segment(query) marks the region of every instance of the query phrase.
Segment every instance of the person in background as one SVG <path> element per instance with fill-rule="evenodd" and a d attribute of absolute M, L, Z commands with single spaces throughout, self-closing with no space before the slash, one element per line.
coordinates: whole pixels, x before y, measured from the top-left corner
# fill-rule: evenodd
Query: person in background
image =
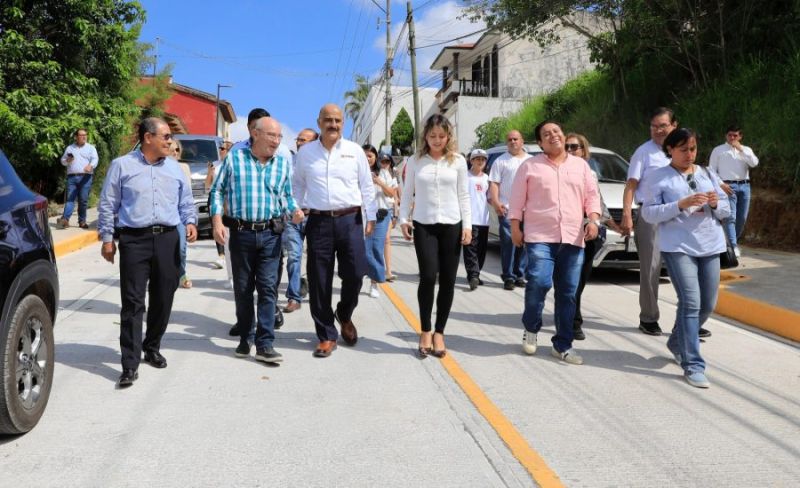
<path fill-rule="evenodd" d="M 658 226 L 649 223 L 637 213 L 637 219 L 633 221 L 633 206 L 634 201 L 640 209 L 644 194 L 637 188 L 648 172 L 668 165 L 669 161 L 662 149 L 663 142 L 669 133 L 678 126 L 673 110 L 665 107 L 659 107 L 652 112 L 649 119 L 650 139 L 638 147 L 631 158 L 628 170 L 626 186 L 623 195 L 623 215 L 620 225 L 625 235 L 630 235 L 632 229 L 640 263 L 640 280 L 639 301 L 640 305 L 639 330 L 648 335 L 659 336 L 662 332 L 658 322 L 660 314 L 658 304 L 658 292 L 661 267 L 661 255 L 658 246 Z"/>
<path fill-rule="evenodd" d="M 385 153 L 379 154 L 373 146 L 369 144 L 362 146 L 370 166 L 375 192 L 375 197 L 378 207 L 375 227 L 373 233 L 365 238 L 366 253 L 368 265 L 368 275 L 371 280 L 370 297 L 379 298 L 378 283 L 385 283 L 385 269 L 384 254 L 385 240 L 391 220 L 389 209 L 395 194 L 396 181 L 383 179 L 388 176 L 381 171 L 380 161 L 387 159 L 391 160 L 391 156 Z"/>
<path fill-rule="evenodd" d="M 586 284 L 592 272 L 594 255 L 602 248 L 605 238 L 605 231 L 607 227 L 618 232 L 622 231 L 610 216 L 598 184 L 598 192 L 600 196 L 601 210 L 601 225 L 598 239 L 585 241 L 584 254 L 584 259 L 581 271 L 580 280 L 576 293 L 576 302 L 575 317 L 573 321 L 573 334 L 575 340 L 585 340 L 585 334 L 582 329 L 583 319 L 581 309 L 581 298 Z M 581 134 L 569 133 L 566 137 L 565 149 L 570 154 L 581 158 L 588 162 L 591 158 L 590 145 L 588 139 Z M 593 171 L 591 171 L 596 183 L 598 183 L 598 175 Z"/>
<path fill-rule="evenodd" d="M 472 236 L 472 225 L 466 161 L 456 150 L 453 127 L 444 115 L 437 114 L 427 118 L 422 135 L 423 144 L 417 154 L 408 159 L 399 219 L 404 238 L 412 241 L 412 232 L 420 276 L 417 295 L 418 299 L 422 332 L 420 337 L 418 351 L 421 359 L 430 354 L 442 359 L 446 354 L 444 331 L 453 300 L 457 272 L 462 246 L 470 244 Z M 437 307 L 435 329 L 431 334 L 431 320 L 437 276 L 439 287 L 436 303 Z"/>
<path fill-rule="evenodd" d="M 726 136 L 726 143 L 714 148 L 709 159 L 709 165 L 720 177 L 724 183 L 721 187 L 728 197 L 731 213 L 730 217 L 724 221 L 728 237 L 734 248 L 734 252 L 737 257 L 742 256 L 738 243 L 743 233 L 748 214 L 751 196 L 749 169 L 757 167 L 759 160 L 751 148 L 740 144 L 743 136 L 740 126 L 734 125 L 727 127 Z"/>
<path fill-rule="evenodd" d="M 209 190 L 213 181 L 217 169 L 225 159 L 228 151 L 232 144 L 230 141 L 226 141 L 219 147 L 219 159 L 208 163 L 207 174 L 204 182 L 206 190 Z M 216 249 L 219 257 L 212 263 L 212 266 L 217 269 L 222 269 L 225 267 L 226 259 L 225 246 L 220 244 L 215 241 Z M 230 265 L 227 267 L 228 279 L 231 280 L 232 276 L 230 270 Z"/>
<path fill-rule="evenodd" d="M 390 221 L 386 235 L 384 249 L 384 258 L 386 278 L 386 282 L 394 282 L 397 277 L 391 272 L 391 233 L 396 224 L 399 213 L 400 189 L 400 185 L 394 167 L 394 158 L 384 158 L 380 160 L 381 171 L 386 181 L 394 181 L 395 185 L 394 189 L 395 193 L 390 203 L 389 212 Z"/>
<path fill-rule="evenodd" d="M 680 128 L 671 132 L 664 140 L 663 151 L 671 158 L 669 165 L 654 170 L 642 181 L 643 208 L 642 217 L 658 228 L 659 247 L 678 299 L 675 323 L 667 345 L 675 360 L 683 368 L 685 380 L 694 387 L 708 388 L 710 383 L 705 375 L 705 363 L 700 353 L 700 327 L 709 317 L 716 305 L 720 276 L 720 254 L 727 249 L 720 220 L 727 218 L 730 213 L 728 199 L 711 171 L 695 164 L 697 153 L 697 136 L 690 128 Z"/>
<path fill-rule="evenodd" d="M 167 328 L 179 279 L 179 240 L 176 225 L 186 225 L 187 241 L 192 242 L 197 238 L 196 222 L 197 218 L 191 189 L 176 162 L 170 157 L 171 130 L 164 120 L 152 117 L 143 120 L 138 127 L 139 148 L 113 161 L 106 175 L 98 206 L 98 233 L 102 241 L 101 256 L 113 264 L 117 249 L 114 239 L 115 226 L 119 226 L 120 278 L 121 310 L 120 315 L 120 339 L 122 371 L 118 383 L 121 388 L 131 386 L 138 377 L 138 367 L 144 350 L 144 360 L 156 368 L 167 368 L 167 361 L 160 352 L 161 340 Z M 142 325 L 147 295 L 146 335 L 142 341 Z"/>
<path fill-rule="evenodd" d="M 489 207 L 488 200 L 489 178 L 484 171 L 488 157 L 487 153 L 482 149 L 475 149 L 470 154 L 469 182 L 468 180 L 471 207 L 472 223 L 472 239 L 469 245 L 463 246 L 463 259 L 470 290 L 474 290 L 483 283 L 479 276 L 484 264 L 488 243 L 489 221 Z"/>
<path fill-rule="evenodd" d="M 188 245 L 186 235 L 186 227 L 182 223 L 177 225 L 179 237 L 180 256 L 179 277 L 179 287 L 189 290 L 192 286 L 192 282 L 188 277 L 186 271 L 186 265 L 188 249 Z M 170 157 L 176 161 L 186 178 L 186 182 L 191 188 L 191 169 L 188 164 L 184 162 L 180 162 L 181 158 L 182 146 L 179 140 L 173 139 L 171 142 L 171 152 Z"/>
<path fill-rule="evenodd" d="M 527 261 L 527 255 L 524 249 L 515 247 L 511 239 L 510 221 L 507 217 L 511 190 L 515 175 L 519 167 L 530 156 L 525 149 L 523 135 L 517 130 L 510 130 L 506 137 L 507 151 L 497 158 L 492 165 L 489 174 L 490 186 L 489 199 L 498 217 L 499 230 L 501 247 L 501 277 L 503 281 L 505 290 L 513 290 L 517 287 L 524 287 Z"/>
<path fill-rule="evenodd" d="M 518 169 L 512 188 L 508 217 L 511 221 L 512 238 L 515 246 L 525 245 L 528 254 L 527 279 L 525 294 L 525 305 L 522 320 L 525 330 L 523 336 L 523 352 L 532 356 L 537 351 L 537 335 L 543 324 L 542 315 L 546 294 L 555 287 L 555 309 L 554 314 L 556 334 L 552 339 L 551 355 L 569 364 L 582 364 L 584 359 L 572 349 L 576 291 L 580 279 L 584 242 L 597 238 L 600 226 L 600 200 L 596 182 L 586 161 L 566 152 L 564 135 L 559 123 L 552 121 L 543 121 L 534 130 L 537 141 L 543 152 L 526 160 Z M 524 218 L 524 231 L 520 224 Z M 584 215 L 589 217 L 585 224 Z"/>
<path fill-rule="evenodd" d="M 67 147 L 60 161 L 67 169 L 67 180 L 64 211 L 59 223 L 61 228 L 68 228 L 70 219 L 73 211 L 76 197 L 78 201 L 78 219 L 79 227 L 83 229 L 89 229 L 86 220 L 89 193 L 91 188 L 94 172 L 99 162 L 98 154 L 95 147 L 87 142 L 88 136 L 88 130 L 81 128 L 75 131 L 75 143 Z"/>

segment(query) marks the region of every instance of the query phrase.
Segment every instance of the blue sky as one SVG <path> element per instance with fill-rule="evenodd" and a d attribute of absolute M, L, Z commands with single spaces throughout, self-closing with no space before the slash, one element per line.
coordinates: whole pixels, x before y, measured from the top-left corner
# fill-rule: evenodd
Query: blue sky
<path fill-rule="evenodd" d="M 277 0 L 230 0 L 226 2 L 207 0 L 139 0 L 148 15 L 140 37 L 140 41 L 155 44 L 156 37 L 160 38 L 158 53 L 159 68 L 171 63 L 174 82 L 215 93 L 218 83 L 234 86 L 221 89 L 221 98 L 231 101 L 237 114 L 244 117 L 251 108 L 262 106 L 285 125 L 286 137 L 307 126 L 314 127 L 319 107 L 328 102 L 343 103 L 343 93 L 353 87 L 353 75 L 359 73 L 374 79 L 379 75 L 385 56 L 385 15 L 371 0 L 308 0 L 304 2 Z M 416 9 L 417 45 L 437 44 L 484 27 L 457 19 L 461 4 L 455 0 L 414 0 L 411 5 Z M 426 69 L 445 44 L 418 50 L 419 79 L 430 86 L 439 86 L 440 80 Z M 410 85 L 410 67 L 405 39 L 399 46 L 395 64 L 395 84 Z M 392 1 L 392 43 L 397 39 L 406 14 L 406 1 Z M 236 127 L 233 135 L 242 134 L 241 127 Z M 350 132 L 349 120 L 344 133 Z M 376 0 L 384 7 L 386 0 Z"/>

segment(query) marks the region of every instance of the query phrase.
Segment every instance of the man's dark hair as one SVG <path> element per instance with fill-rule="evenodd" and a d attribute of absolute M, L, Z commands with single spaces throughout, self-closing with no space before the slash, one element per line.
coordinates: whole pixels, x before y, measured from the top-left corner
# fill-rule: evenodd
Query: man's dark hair
<path fill-rule="evenodd" d="M 85 128 L 81 127 L 81 128 L 76 129 L 73 135 L 76 136 L 77 136 L 80 131 L 83 131 L 87 133 L 88 136 L 88 130 Z"/>
<path fill-rule="evenodd" d="M 675 124 L 675 115 L 673 110 L 669 108 L 665 107 L 658 107 L 652 111 L 648 120 L 653 121 L 651 120 L 655 118 L 666 114 L 669 115 L 669 119 L 671 124 Z"/>
<path fill-rule="evenodd" d="M 741 132 L 741 128 L 740 125 L 736 124 L 732 124 L 728 126 L 726 130 L 726 134 L 730 132 Z"/>
<path fill-rule="evenodd" d="M 139 142 L 142 143 L 146 133 L 150 133 L 154 134 L 157 133 L 158 127 L 162 124 L 167 124 L 163 120 L 157 117 L 149 117 L 142 120 L 139 125 L 138 130 L 138 134 Z"/>
<path fill-rule="evenodd" d="M 694 138 L 696 141 L 698 137 L 694 130 L 689 128 L 679 128 L 670 132 L 665 139 L 663 144 L 662 149 L 669 158 L 670 154 L 667 148 L 669 147 L 673 149 L 684 145 L 689 139 Z"/>
<path fill-rule="evenodd" d="M 534 129 L 534 133 L 535 139 L 539 144 L 542 140 L 540 133 L 541 129 L 547 124 L 554 124 L 561 128 L 562 128 L 561 124 L 557 121 L 548 119 L 539 123 Z"/>
<path fill-rule="evenodd" d="M 314 141 L 318 140 L 319 136 L 319 133 L 315 130 L 311 128 L 305 128 L 300 131 L 301 132 L 308 131 L 312 133 L 313 135 L 312 139 L 310 140 Z"/>
<path fill-rule="evenodd" d="M 266 110 L 262 108 L 254 108 L 249 112 L 247 125 L 250 129 L 251 124 L 255 121 L 261 118 L 266 117 L 270 117 L 270 113 Z"/>

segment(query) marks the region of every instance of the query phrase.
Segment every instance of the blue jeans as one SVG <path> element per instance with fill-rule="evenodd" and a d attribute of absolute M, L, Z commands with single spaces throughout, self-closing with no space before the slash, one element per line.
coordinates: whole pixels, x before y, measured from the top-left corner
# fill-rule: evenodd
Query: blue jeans
<path fill-rule="evenodd" d="M 281 235 L 275 234 L 272 230 L 254 231 L 231 229 L 229 245 L 232 268 L 237 321 L 241 332 L 241 342 L 247 341 L 251 329 L 241 326 L 244 324 L 252 324 L 254 320 L 254 308 L 253 293 L 255 289 L 258 293 L 255 343 L 257 350 L 271 347 L 274 340 L 274 324 L 277 293 L 276 283 L 281 247 Z"/>
<path fill-rule="evenodd" d="M 526 243 L 527 262 L 527 282 L 525 292 L 525 306 L 522 318 L 523 325 L 527 331 L 537 333 L 542 328 L 542 315 L 546 294 L 555 285 L 555 311 L 554 315 L 556 334 L 552 339 L 553 347 L 559 352 L 564 352 L 572 348 L 573 336 L 573 323 L 576 306 L 576 292 L 579 282 L 584 256 L 584 249 L 573 245 L 556 243 Z"/>
<path fill-rule="evenodd" d="M 498 216 L 498 226 L 501 248 L 501 277 L 503 281 L 510 279 L 522 279 L 526 274 L 526 267 L 529 259 L 526 251 L 524 247 L 521 248 L 515 247 L 511 239 L 510 220 Z"/>
<path fill-rule="evenodd" d="M 85 223 L 88 203 L 88 198 L 93 179 L 93 174 L 72 174 L 67 176 L 67 193 L 63 216 L 63 219 L 69 221 L 74 210 L 76 197 L 78 200 L 78 217 L 79 223 Z"/>
<path fill-rule="evenodd" d="M 736 182 L 729 184 L 734 193 L 728 196 L 729 202 L 731 209 L 731 216 L 725 220 L 725 229 L 732 244 L 736 247 L 738 239 L 742 236 L 748 214 L 751 196 L 751 192 L 750 183 L 737 184 Z"/>
<path fill-rule="evenodd" d="M 302 298 L 300 293 L 301 281 L 301 267 L 303 248 L 303 242 L 305 235 L 306 218 L 299 224 L 295 224 L 289 220 L 282 235 L 282 242 L 287 254 L 286 268 L 287 272 L 287 282 L 286 299 L 301 302 Z"/>
<path fill-rule="evenodd" d="M 706 322 L 716 305 L 720 276 L 720 262 L 717 254 L 705 257 L 694 257 L 678 252 L 661 252 L 678 298 L 675 324 L 667 343 L 669 349 L 673 354 L 680 353 L 682 360 L 681 365 L 687 375 L 705 371 L 705 363 L 700 354 L 699 328 Z"/>
<path fill-rule="evenodd" d="M 386 281 L 385 272 L 384 250 L 386 236 L 391 222 L 391 214 L 376 222 L 372 234 L 365 238 L 366 255 L 368 266 L 368 275 L 371 280 L 375 282 L 382 283 Z"/>
<path fill-rule="evenodd" d="M 179 248 L 180 254 L 179 275 L 178 273 L 179 279 L 186 275 L 187 244 L 186 230 L 186 226 L 182 224 L 178 224 L 177 229 L 179 236 Z"/>

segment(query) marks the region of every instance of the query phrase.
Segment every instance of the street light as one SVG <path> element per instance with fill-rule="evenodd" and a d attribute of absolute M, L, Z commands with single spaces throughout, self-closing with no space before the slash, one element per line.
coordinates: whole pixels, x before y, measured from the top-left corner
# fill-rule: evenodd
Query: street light
<path fill-rule="evenodd" d="M 217 83 L 216 100 L 216 105 L 215 103 L 216 110 L 215 131 L 215 135 L 219 137 L 219 116 L 220 110 L 219 106 L 220 94 L 220 88 L 228 88 L 233 86 L 231 85 L 221 84 Z"/>

